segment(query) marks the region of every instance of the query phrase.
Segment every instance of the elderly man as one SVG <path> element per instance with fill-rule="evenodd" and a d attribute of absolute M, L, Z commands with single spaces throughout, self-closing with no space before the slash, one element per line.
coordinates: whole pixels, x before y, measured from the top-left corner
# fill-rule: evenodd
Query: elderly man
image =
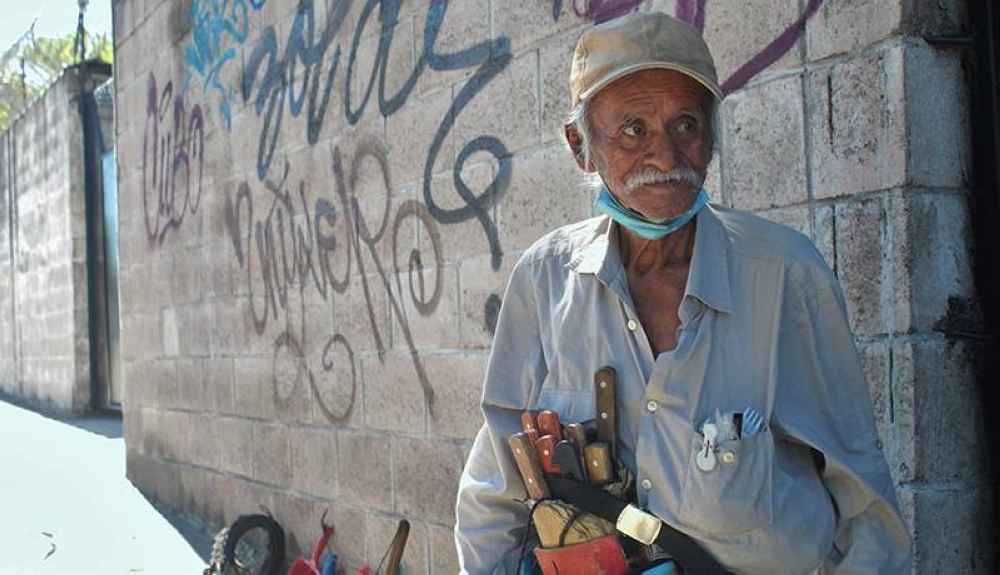
<path fill-rule="evenodd" d="M 455 533 L 463 573 L 516 573 L 520 546 L 529 513 L 524 483 L 508 446 L 508 437 L 521 429 L 520 415 L 527 409 L 552 409 L 564 422 L 594 420 L 593 372 L 606 364 L 617 372 L 619 462 L 635 480 L 635 504 L 690 538 L 727 570 L 738 574 L 901 573 L 910 571 L 909 541 L 876 430 L 869 395 L 836 280 L 813 245 L 799 233 L 751 215 L 709 204 L 703 184 L 713 150 L 713 122 L 722 93 L 708 48 L 694 27 L 660 13 L 639 13 L 593 27 L 578 41 L 570 76 L 573 113 L 564 133 L 580 167 L 602 184 L 595 207 L 602 216 L 553 231 L 527 250 L 513 270 L 502 307 L 481 401 L 485 419 L 460 482 Z"/>

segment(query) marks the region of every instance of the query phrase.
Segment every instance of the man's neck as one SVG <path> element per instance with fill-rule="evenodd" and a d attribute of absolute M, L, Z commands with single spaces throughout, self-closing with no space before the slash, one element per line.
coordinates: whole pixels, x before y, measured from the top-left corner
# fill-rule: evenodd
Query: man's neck
<path fill-rule="evenodd" d="M 641 237 L 620 225 L 616 226 L 618 231 L 620 257 L 626 272 L 636 272 L 644 274 L 690 263 L 693 254 L 696 226 L 696 220 L 692 219 L 688 224 L 658 240 L 649 240 Z"/>

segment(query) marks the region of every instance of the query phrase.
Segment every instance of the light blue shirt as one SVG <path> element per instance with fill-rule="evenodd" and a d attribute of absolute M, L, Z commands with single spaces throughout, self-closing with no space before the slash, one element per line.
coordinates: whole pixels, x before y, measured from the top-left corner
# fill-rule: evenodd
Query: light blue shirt
<path fill-rule="evenodd" d="M 503 302 L 483 392 L 484 427 L 477 436 L 459 486 L 455 535 L 463 574 L 516 573 L 517 548 L 527 516 L 524 487 L 506 443 L 509 436 L 520 429 L 519 413 L 528 408 L 556 410 L 564 422 L 594 419 L 593 374 L 600 366 L 613 365 L 619 376 L 620 459 L 637 477 L 638 504 L 692 537 L 735 574 L 809 573 L 823 568 L 824 572 L 893 574 L 910 572 L 910 539 L 899 514 L 895 491 L 877 434 L 868 388 L 849 327 L 839 284 L 807 237 L 756 216 L 709 205 L 696 218 L 696 237 L 686 290 L 678 311 L 681 324 L 675 349 L 655 356 L 635 313 L 611 220 L 604 216 L 555 230 L 526 251 L 514 269 Z M 703 441 L 697 429 L 718 410 L 736 412 L 749 407 L 763 414 L 768 425 L 755 437 L 720 443 L 720 464 L 706 473 L 694 463 Z"/>

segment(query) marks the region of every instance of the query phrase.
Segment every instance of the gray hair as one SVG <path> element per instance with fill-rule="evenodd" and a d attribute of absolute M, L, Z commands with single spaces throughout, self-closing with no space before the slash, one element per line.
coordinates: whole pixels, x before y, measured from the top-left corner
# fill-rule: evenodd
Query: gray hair
<path fill-rule="evenodd" d="M 592 135 L 589 114 L 591 100 L 582 100 L 570 113 L 566 121 L 566 125 L 572 125 L 580 136 L 581 140 L 581 148 L 579 154 L 584 166 L 590 165 L 592 158 L 591 153 Z M 707 106 L 710 126 L 711 149 L 714 156 L 720 136 L 719 111 L 719 101 L 710 95 Z M 595 172 L 585 175 L 585 183 L 593 188 L 603 185 L 599 175 Z"/>

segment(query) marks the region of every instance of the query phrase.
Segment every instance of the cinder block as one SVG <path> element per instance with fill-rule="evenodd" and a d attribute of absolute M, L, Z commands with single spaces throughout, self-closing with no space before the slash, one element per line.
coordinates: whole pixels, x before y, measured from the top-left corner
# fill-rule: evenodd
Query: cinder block
<path fill-rule="evenodd" d="M 449 171 L 434 178 L 431 184 L 432 204 L 428 207 L 433 225 L 413 224 L 414 232 L 421 235 L 421 249 L 426 251 L 425 257 L 430 258 L 436 257 L 433 251 L 433 245 L 427 242 L 433 233 L 439 235 L 442 260 L 451 262 L 492 253 L 491 247 L 504 251 L 504 245 L 495 237 L 497 222 L 496 204 L 498 195 L 509 190 L 494 190 L 492 199 L 486 196 L 488 188 L 495 184 L 498 165 L 492 161 L 465 164 L 459 174 L 461 181 L 474 196 L 482 199 L 467 203 L 459 194 L 455 185 L 455 174 Z M 465 210 L 465 219 L 458 222 L 440 222 L 458 210 Z M 481 210 L 486 222 L 481 219 L 476 210 Z M 433 214 L 442 212 L 450 215 L 441 217 Z M 419 195 L 421 202 L 428 206 L 423 195 Z M 509 170 L 511 163 L 509 158 L 504 164 Z"/>
<path fill-rule="evenodd" d="M 736 208 L 751 210 L 789 205 L 805 201 L 808 197 L 805 173 L 803 111 L 801 80 L 797 75 L 753 86 L 726 99 L 724 103 L 726 117 L 731 119 L 722 134 L 725 153 L 722 159 L 722 175 Z"/>
<path fill-rule="evenodd" d="M 900 466 L 898 478 L 901 483 L 926 482 L 937 483 L 979 480 L 985 476 L 987 463 L 985 436 L 986 415 L 978 398 L 978 378 L 985 348 L 967 340 L 947 340 L 940 337 L 897 340 L 892 350 L 895 399 L 895 415 L 899 434 Z"/>
<path fill-rule="evenodd" d="M 235 413 L 244 416 L 265 419 L 272 419 L 274 410 L 272 395 L 272 361 L 261 359 L 236 359 L 234 363 L 235 375 Z"/>
<path fill-rule="evenodd" d="M 443 122 L 452 120 L 449 116 L 453 95 L 451 86 L 418 96 L 411 96 L 405 106 L 386 120 L 386 138 L 389 148 L 390 182 L 394 188 L 407 185 L 422 185 L 431 147 Z M 451 129 L 442 139 L 432 167 L 432 174 L 451 171 L 455 156 L 455 130 Z M 353 148 L 342 148 L 345 159 L 353 156 L 355 152 Z M 432 76 L 439 73 L 427 69 L 423 76 Z M 349 163 L 345 163 L 345 174 L 349 174 Z"/>
<path fill-rule="evenodd" d="M 190 418 L 191 433 L 190 442 L 190 452 L 186 459 L 196 465 L 213 469 L 219 468 L 220 462 L 220 450 L 221 436 L 217 418 L 213 414 L 199 413 L 191 413 Z"/>
<path fill-rule="evenodd" d="M 839 273 L 836 267 L 835 242 L 835 233 L 834 229 L 835 221 L 835 211 L 834 206 L 826 204 L 816 204 L 814 207 L 814 242 L 820 252 L 823 256 L 828 266 L 835 274 Z"/>
<path fill-rule="evenodd" d="M 249 420 L 240 418 L 220 417 L 217 421 L 217 431 L 220 439 L 219 456 L 219 466 L 223 471 L 248 478 L 254 478 L 254 447 L 253 432 L 255 424 Z"/>
<path fill-rule="evenodd" d="M 365 426 L 369 428 L 416 434 L 425 433 L 426 406 L 427 402 L 424 390 L 419 379 L 415 362 L 423 360 L 407 352 L 399 353 L 394 352 L 378 356 L 364 356 L 361 361 L 364 377 L 364 402 Z"/>
<path fill-rule="evenodd" d="M 961 188 L 968 186 L 971 170 L 971 140 L 968 136 L 971 128 L 968 107 L 968 86 L 959 55 L 951 51 L 934 48 L 920 42 L 903 45 L 905 80 L 909 182 L 917 186 Z"/>
<path fill-rule="evenodd" d="M 384 350 L 391 346 L 389 320 L 389 310 L 383 277 L 375 273 L 362 278 L 355 263 L 351 273 L 351 281 L 346 291 L 334 297 L 335 333 L 339 333 L 348 339 L 355 353 Z M 367 282 L 367 293 L 364 289 Z"/>
<path fill-rule="evenodd" d="M 817 12 L 808 22 L 806 28 L 807 53 L 810 61 L 814 61 L 838 54 L 849 52 L 874 43 L 893 35 L 902 26 L 904 1 L 896 0 L 881 2 L 862 2 L 851 0 L 832 0 L 823 3 Z"/>
<path fill-rule="evenodd" d="M 803 205 L 797 206 L 778 208 L 757 212 L 758 215 L 793 229 L 807 236 L 812 236 L 811 215 L 811 211 L 809 206 Z"/>
<path fill-rule="evenodd" d="M 884 453 L 890 464 L 890 469 L 894 472 L 898 470 L 898 449 L 896 445 L 893 423 L 893 394 L 891 372 L 892 359 L 890 354 L 891 346 L 886 340 L 878 340 L 858 344 L 859 354 L 867 381 L 876 423 Z"/>
<path fill-rule="evenodd" d="M 339 558 L 345 565 L 345 573 L 356 573 L 361 565 L 367 562 L 366 543 L 367 523 L 370 519 L 369 514 L 355 508 L 338 505 L 331 505 L 328 520 L 332 520 L 337 527 L 334 536 L 331 541 L 331 546 L 338 554 Z M 351 505 L 356 502 L 350 501 Z"/>
<path fill-rule="evenodd" d="M 162 356 L 163 344 L 163 332 L 161 314 L 141 313 L 136 311 L 136 312 L 122 314 L 122 336 L 121 340 L 122 348 L 122 359 L 126 361 L 158 357 Z"/>
<path fill-rule="evenodd" d="M 178 326 L 177 313 L 175 308 L 164 308 L 161 313 L 162 336 L 163 346 L 163 355 L 170 357 L 176 357 L 179 353 L 180 339 Z"/>
<path fill-rule="evenodd" d="M 462 111 L 456 119 L 456 153 L 460 154 L 465 144 L 485 134 L 500 140 L 508 152 L 514 153 L 525 148 L 536 146 L 540 140 L 540 133 L 537 53 L 531 52 L 513 59 L 506 68 L 491 80 Z"/>
<path fill-rule="evenodd" d="M 285 529 L 286 539 L 286 552 L 288 557 L 295 557 L 310 556 L 313 547 L 322 533 L 320 525 L 323 509 L 314 500 L 301 497 L 282 491 L 276 491 L 271 494 L 275 518 Z"/>
<path fill-rule="evenodd" d="M 391 469 L 391 456 L 386 456 L 390 446 L 390 440 L 387 436 L 362 435 L 353 433 L 341 432 L 338 436 L 338 462 L 339 500 L 358 506 L 373 508 L 387 513 L 393 511 L 393 499 Z"/>
<path fill-rule="evenodd" d="M 436 437 L 471 440 L 482 425 L 482 415 L 479 407 L 487 357 L 486 353 L 456 355 L 448 354 L 423 356 L 429 379 L 434 390 L 435 400 L 430 409 L 430 418 L 431 432 Z"/>
<path fill-rule="evenodd" d="M 392 442 L 393 452 L 395 511 L 402 516 L 441 525 L 452 525 L 454 518 L 455 496 L 464 462 L 461 447 L 452 443 L 396 438 Z M 435 497 L 427 497 L 428 493 L 435 493 Z"/>
<path fill-rule="evenodd" d="M 418 350 L 454 349 L 459 345 L 458 273 L 455 266 L 434 266 L 430 261 L 422 266 L 406 270 L 394 279 L 396 305 L 391 307 L 392 321 L 392 344 L 394 349 L 408 352 L 412 347 Z"/>
<path fill-rule="evenodd" d="M 362 428 L 364 419 L 363 406 L 363 387 L 361 367 L 361 359 L 353 355 L 341 339 L 334 339 L 330 345 L 329 353 L 319 358 L 314 357 L 309 360 L 315 386 L 313 390 L 312 417 L 314 424 L 341 426 L 351 428 Z"/>
<path fill-rule="evenodd" d="M 886 89 L 898 79 L 889 75 L 895 67 L 883 65 L 882 56 L 850 60 L 834 66 L 815 70 L 807 75 L 808 126 L 810 137 L 810 162 L 814 198 L 828 198 L 893 187 L 903 182 L 906 166 L 905 153 L 897 153 L 906 146 L 902 129 L 904 118 L 903 92 Z M 887 57 L 892 60 L 891 50 Z"/>
<path fill-rule="evenodd" d="M 914 574 L 958 573 L 984 574 L 997 572 L 998 560 L 993 542 L 996 538 L 995 524 L 987 520 L 974 520 L 991 507 L 992 497 L 987 488 L 967 486 L 903 486 L 900 495 L 900 504 L 904 515 L 910 522 L 914 536 Z"/>
<path fill-rule="evenodd" d="M 539 42 L 548 40 L 553 36 L 572 29 L 577 37 L 590 22 L 574 13 L 572 2 L 537 2 L 533 0 L 501 0 L 492 2 L 492 19 L 495 34 L 510 37 L 511 52 L 520 54 L 528 47 Z M 570 59 L 567 59 L 562 67 L 568 72 Z M 555 5 L 561 7 L 557 15 L 554 10 Z M 582 11 L 586 9 L 581 3 L 578 8 Z"/>
<path fill-rule="evenodd" d="M 289 486 L 291 476 L 290 463 L 290 448 L 288 426 L 281 424 L 275 425 L 260 423 L 253 426 L 253 440 L 254 478 L 264 483 L 281 487 Z"/>
<path fill-rule="evenodd" d="M 202 375 L 204 384 L 205 408 L 216 413 L 232 414 L 234 410 L 234 396 L 233 361 L 229 359 L 210 359 L 201 361 Z"/>
<path fill-rule="evenodd" d="M 892 255 L 894 284 L 893 299 L 896 328 L 901 333 L 936 330 L 961 334 L 983 333 L 985 329 L 983 316 L 977 300 L 970 260 L 972 241 L 970 236 L 967 197 L 960 193 L 924 193 L 918 189 L 890 196 L 887 218 L 894 239 Z"/>
<path fill-rule="evenodd" d="M 791 0 L 746 2 L 716 2 L 706 8 L 704 36 L 712 51 L 720 81 L 724 82 L 742 67 L 759 54 L 790 27 L 799 18 L 799 2 Z M 785 70 L 799 65 L 801 61 L 799 46 L 795 45 L 759 76 L 767 74 L 767 70 Z"/>
<path fill-rule="evenodd" d="M 178 321 L 180 333 L 184 335 L 180 337 L 180 355 L 190 357 L 209 357 L 215 345 L 216 322 L 215 317 L 215 302 L 202 302 L 183 306 L 178 308 Z"/>
<path fill-rule="evenodd" d="M 588 218 L 591 214 L 591 190 L 583 185 L 583 173 L 577 166 L 567 148 L 561 144 L 540 150 L 529 155 L 518 155 L 513 162 L 511 185 L 499 202 L 497 210 L 497 222 L 501 246 L 508 252 L 519 251 L 531 245 L 544 234 L 561 226 Z"/>
<path fill-rule="evenodd" d="M 337 495 L 337 435 L 332 429 L 321 429 L 302 427 L 291 427 L 290 431 L 291 459 L 292 474 L 291 485 L 293 489 L 327 499 L 335 499 Z"/>
<path fill-rule="evenodd" d="M 462 51 L 494 38 L 490 34 L 490 23 L 489 0 L 470 0 L 462 3 L 448 2 L 447 11 L 431 10 L 429 5 L 426 12 L 417 17 L 415 29 L 415 45 L 419 50 L 425 41 L 425 26 L 429 20 L 440 28 L 434 43 L 436 54 L 448 54 Z M 429 68 L 420 76 L 415 92 L 421 94 L 442 85 L 455 83 L 472 74 L 482 62 L 468 60 L 465 67 L 455 70 L 433 70 Z M 494 35 L 502 35 L 502 31 L 496 31 Z"/>
<path fill-rule="evenodd" d="M 163 458 L 177 462 L 190 462 L 190 456 L 192 435 L 191 424 L 191 417 L 189 413 L 171 410 L 161 411 L 161 427 L 163 446 Z"/>
<path fill-rule="evenodd" d="M 286 337 L 280 345 L 276 344 L 270 368 L 270 399 L 274 404 L 273 412 L 276 419 L 287 422 L 309 423 L 312 419 L 310 373 L 308 359 L 300 355 L 296 347 L 301 345 Z"/>
<path fill-rule="evenodd" d="M 571 100 L 569 86 L 569 77 L 573 53 L 581 32 L 580 28 L 575 27 L 555 37 L 551 37 L 539 47 L 541 94 L 541 140 L 543 144 L 550 143 L 564 145 L 564 125 L 571 112 Z M 566 10 L 572 10 L 567 2 Z M 519 17 L 513 13 L 510 17 Z M 566 22 L 571 21 L 567 17 Z"/>
<path fill-rule="evenodd" d="M 401 571 L 416 575 L 430 575 L 436 572 L 428 572 L 428 546 L 427 527 L 421 523 L 409 520 L 409 533 L 403 553 Z M 366 534 L 369 564 L 377 565 L 388 550 L 399 524 L 400 517 L 386 517 L 374 515 L 368 519 L 366 526 Z"/>
<path fill-rule="evenodd" d="M 200 410 L 206 408 L 206 396 L 202 370 L 200 363 L 190 359 L 179 359 L 177 365 L 178 407 L 185 409 Z"/>
<path fill-rule="evenodd" d="M 430 527 L 428 530 L 428 534 L 430 549 L 430 572 L 434 574 L 441 573 L 455 573 L 459 572 L 458 560 L 453 531 L 450 529 L 445 529 Z"/>
<path fill-rule="evenodd" d="M 881 198 L 875 197 L 837 205 L 835 209 L 836 225 L 836 257 L 838 277 L 842 286 L 852 329 L 855 334 L 877 334 L 886 333 L 891 329 L 886 311 L 891 283 L 888 279 L 889 267 L 886 261 L 887 250 L 885 244 L 885 208 Z"/>
<path fill-rule="evenodd" d="M 490 259 L 466 260 L 459 264 L 459 276 L 461 311 L 460 325 L 461 347 L 472 349 L 488 349 L 492 343 L 501 302 L 511 270 L 517 259 L 516 253 L 505 257 L 498 270 L 494 270 Z"/>

